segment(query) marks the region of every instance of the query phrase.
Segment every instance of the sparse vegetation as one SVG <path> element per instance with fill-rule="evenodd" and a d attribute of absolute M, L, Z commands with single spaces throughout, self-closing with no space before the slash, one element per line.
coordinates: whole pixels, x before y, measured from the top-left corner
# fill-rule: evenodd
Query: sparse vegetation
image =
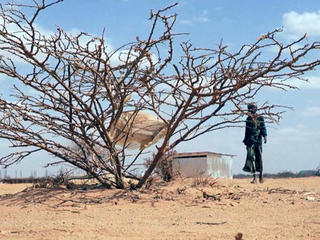
<path fill-rule="evenodd" d="M 193 181 L 191 186 L 193 187 L 197 187 L 201 186 L 203 187 L 207 186 L 214 187 L 214 186 L 217 182 L 217 179 L 215 179 L 209 176 L 207 176 L 203 173 L 200 174 L 196 177 L 193 178 Z"/>
<path fill-rule="evenodd" d="M 304 170 L 306 171 L 301 171 L 297 173 L 294 173 L 290 171 L 285 171 L 273 174 L 269 173 L 265 173 L 264 176 L 268 178 L 292 178 L 307 177 L 316 176 L 320 176 L 320 171 L 314 170 Z M 252 176 L 248 174 L 236 174 L 232 176 L 237 179 L 242 178 L 251 178 Z"/>
<path fill-rule="evenodd" d="M 178 152 L 174 150 L 168 150 L 164 155 L 159 161 L 154 171 L 155 174 L 160 176 L 163 180 L 168 182 L 172 180 L 174 178 L 180 175 L 180 173 L 173 170 L 172 161 L 172 157 Z M 146 158 L 144 164 L 147 169 L 148 169 L 153 160 L 154 156 L 155 158 L 155 153 L 153 153 L 151 158 Z"/>

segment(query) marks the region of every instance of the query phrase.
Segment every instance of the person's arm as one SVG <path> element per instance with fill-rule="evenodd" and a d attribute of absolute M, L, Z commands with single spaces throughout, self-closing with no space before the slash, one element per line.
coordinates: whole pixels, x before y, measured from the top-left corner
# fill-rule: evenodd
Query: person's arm
<path fill-rule="evenodd" d="M 246 120 L 245 135 L 243 142 L 247 147 L 249 145 L 250 131 L 250 125 L 249 116 Z"/>
<path fill-rule="evenodd" d="M 263 117 L 260 117 L 259 121 L 260 123 L 260 128 L 261 134 L 264 140 L 265 145 L 267 142 L 267 131 L 265 126 L 265 122 Z"/>

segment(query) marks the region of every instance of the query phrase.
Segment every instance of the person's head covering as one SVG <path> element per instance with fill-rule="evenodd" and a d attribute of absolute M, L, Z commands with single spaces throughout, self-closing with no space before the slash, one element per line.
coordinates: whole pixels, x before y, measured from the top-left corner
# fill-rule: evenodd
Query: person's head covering
<path fill-rule="evenodd" d="M 252 113 L 256 113 L 257 109 L 257 105 L 254 103 L 249 103 L 247 106 L 249 112 Z"/>

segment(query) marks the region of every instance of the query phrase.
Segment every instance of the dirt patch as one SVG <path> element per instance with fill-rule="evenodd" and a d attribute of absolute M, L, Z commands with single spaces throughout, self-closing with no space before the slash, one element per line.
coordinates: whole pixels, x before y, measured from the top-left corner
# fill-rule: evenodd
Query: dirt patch
<path fill-rule="evenodd" d="M 1 214 L 0 239 L 237 239 L 282 239 L 320 239 L 320 178 L 316 177 L 293 179 L 268 179 L 262 184 L 250 184 L 248 179 L 225 180 L 221 179 L 179 179 L 168 184 L 155 179 L 149 188 L 137 191 L 111 190 L 98 188 L 74 189 L 67 189 L 63 187 L 49 188 L 35 188 L 30 185 L 19 185 L 0 184 L 0 210 Z"/>

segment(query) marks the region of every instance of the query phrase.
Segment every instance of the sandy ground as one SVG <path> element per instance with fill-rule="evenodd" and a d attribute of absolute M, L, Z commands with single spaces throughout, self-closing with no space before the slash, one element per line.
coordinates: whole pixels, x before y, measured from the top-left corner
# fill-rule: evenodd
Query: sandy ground
<path fill-rule="evenodd" d="M 240 232 L 245 240 L 254 239 L 286 239 L 295 240 L 320 239 L 320 177 L 294 179 L 268 179 L 262 184 L 250 184 L 249 179 L 219 180 L 203 178 L 191 179 L 179 179 L 169 184 L 154 180 L 150 188 L 132 192 L 119 190 L 95 189 L 86 189 L 68 190 L 62 187 L 53 189 L 35 188 L 24 189 L 31 186 L 26 184 L 0 184 L 0 239 L 78 239 L 185 239 L 233 239 Z"/>

